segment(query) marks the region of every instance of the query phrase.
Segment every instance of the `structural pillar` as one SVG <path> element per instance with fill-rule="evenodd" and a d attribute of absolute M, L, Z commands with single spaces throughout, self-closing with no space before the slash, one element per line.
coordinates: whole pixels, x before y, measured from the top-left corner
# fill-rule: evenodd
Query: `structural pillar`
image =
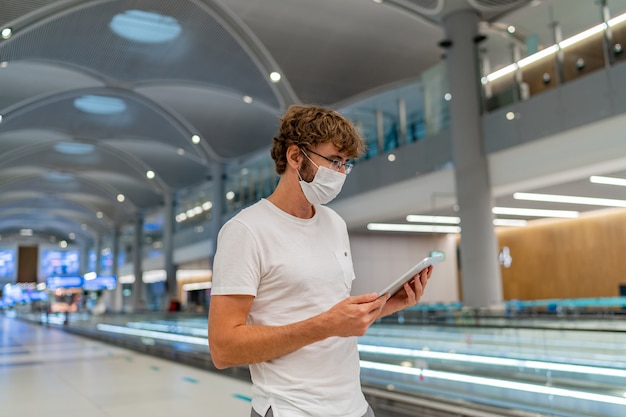
<path fill-rule="evenodd" d="M 493 205 L 487 160 L 483 147 L 483 140 L 481 110 L 480 77 L 477 46 L 479 18 L 475 10 L 460 10 L 445 16 L 443 22 L 449 46 L 446 59 L 449 88 L 452 97 L 449 105 L 453 160 L 455 171 L 456 193 L 460 211 L 462 233 L 460 247 L 460 263 L 462 278 L 463 302 L 466 306 L 478 308 L 499 305 L 502 301 L 502 288 L 498 256 L 498 245 L 494 230 L 492 209 Z"/>
<path fill-rule="evenodd" d="M 116 287 L 113 291 L 112 295 L 111 308 L 114 312 L 119 312 L 123 311 L 123 301 L 122 286 L 119 282 L 119 266 L 118 268 L 119 260 L 119 245 L 120 227 L 116 223 L 113 227 L 112 236 L 112 242 L 111 246 L 112 256 L 112 260 L 111 273 L 116 279 L 118 281 Z"/>
<path fill-rule="evenodd" d="M 172 192 L 167 192 L 164 197 L 163 228 L 163 253 L 166 276 L 167 292 L 167 298 L 168 302 L 172 297 L 178 297 L 178 292 L 176 274 L 176 267 L 174 263 L 174 244 L 175 210 L 175 197 Z"/>
<path fill-rule="evenodd" d="M 143 269 L 142 263 L 143 259 L 143 231 L 144 219 L 142 213 L 138 212 L 135 219 L 135 227 L 133 251 L 133 263 L 135 280 L 133 285 L 134 303 L 133 307 L 134 311 L 146 309 L 146 301 L 145 288 L 142 277 Z"/>
<path fill-rule="evenodd" d="M 211 230 L 210 233 L 210 238 L 212 245 L 211 260 L 213 257 L 217 243 L 217 236 L 222 225 L 223 213 L 223 205 L 225 196 L 224 193 L 224 166 L 220 163 L 214 163 L 211 167 L 211 174 L 213 187 L 212 188 L 212 201 L 210 225 Z"/>

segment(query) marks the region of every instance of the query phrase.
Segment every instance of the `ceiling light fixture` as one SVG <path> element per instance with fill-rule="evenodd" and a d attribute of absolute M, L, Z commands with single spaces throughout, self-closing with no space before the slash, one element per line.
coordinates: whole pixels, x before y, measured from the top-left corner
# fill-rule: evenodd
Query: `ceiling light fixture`
<path fill-rule="evenodd" d="M 626 207 L 626 200 L 599 198 L 575 196 L 529 193 L 514 193 L 513 195 L 514 199 L 521 200 L 530 201 L 551 202 L 571 204 L 588 205 L 615 207 Z"/>
<path fill-rule="evenodd" d="M 592 183 L 609 185 L 622 186 L 626 186 L 626 179 L 622 178 L 609 177 L 601 176 L 591 176 L 590 178 L 590 182 Z"/>
<path fill-rule="evenodd" d="M 85 155 L 94 152 L 95 146 L 91 144 L 86 143 L 72 142 L 59 142 L 54 145 L 54 148 L 57 152 L 68 155 Z"/>
<path fill-rule="evenodd" d="M 118 202 L 122 202 L 125 201 L 125 196 L 122 194 L 118 194 L 117 196 L 117 200 Z"/>
<path fill-rule="evenodd" d="M 276 72 L 272 72 L 271 74 L 270 72 L 270 80 L 274 83 L 276 83 L 280 81 L 281 79 L 282 78 L 280 73 Z"/>
<path fill-rule="evenodd" d="M 251 104 L 253 101 L 252 97 L 246 95 L 246 96 L 243 97 L 243 101 L 248 104 Z"/>
<path fill-rule="evenodd" d="M 494 219 L 493 222 L 494 226 L 513 227 L 523 227 L 527 225 L 527 221 L 526 220 L 514 219 Z"/>
<path fill-rule="evenodd" d="M 193 135 L 192 135 L 191 139 L 192 143 L 197 144 L 201 143 L 200 142 L 200 136 L 195 134 Z"/>
<path fill-rule="evenodd" d="M 575 218 L 579 217 L 579 212 L 574 211 L 560 210 L 535 209 L 523 208 L 495 207 L 491 210 L 494 214 L 536 217 L 566 218 Z"/>
<path fill-rule="evenodd" d="M 603 31 L 608 27 L 614 26 L 626 20 L 626 13 L 611 19 L 607 23 L 602 23 L 573 36 L 564 40 L 557 44 L 552 45 L 538 52 L 520 60 L 519 62 L 511 64 L 496 71 L 486 76 L 487 80 L 490 82 L 502 77 L 539 60 L 555 53 L 560 49 L 563 49 L 573 45 Z"/>
<path fill-rule="evenodd" d="M 79 97 L 74 100 L 74 107 L 86 113 L 100 115 L 109 115 L 118 114 L 124 112 L 127 107 L 125 102 L 121 98 L 95 95 L 84 95 L 86 96 Z"/>
<path fill-rule="evenodd" d="M 442 233 L 460 233 L 461 228 L 457 226 L 424 225 L 402 224 L 376 223 L 369 223 L 366 229 L 373 231 L 383 231 L 406 232 Z"/>
<path fill-rule="evenodd" d="M 153 179 L 155 176 L 155 175 L 154 171 L 150 170 L 149 169 L 146 173 L 146 177 L 149 179 Z"/>
<path fill-rule="evenodd" d="M 129 10 L 113 17 L 108 27 L 117 35 L 126 39 L 137 42 L 154 44 L 168 42 L 178 37 L 181 32 L 181 26 L 175 18 L 163 15 L 153 12 L 138 10 Z"/>
<path fill-rule="evenodd" d="M 8 39 L 12 36 L 12 32 L 13 33 L 11 28 L 7 27 L 8 28 L 3 28 L 1 32 L 1 37 L 4 39 Z"/>
<path fill-rule="evenodd" d="M 405 219 L 409 222 L 434 223 L 439 224 L 459 224 L 461 220 L 460 221 L 460 217 L 450 216 L 442 216 L 420 215 L 408 215 Z"/>

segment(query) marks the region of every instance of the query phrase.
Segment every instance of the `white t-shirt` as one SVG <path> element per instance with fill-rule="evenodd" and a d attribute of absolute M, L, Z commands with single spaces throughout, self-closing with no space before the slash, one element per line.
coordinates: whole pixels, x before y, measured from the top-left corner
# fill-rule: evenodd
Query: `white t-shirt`
<path fill-rule="evenodd" d="M 316 214 L 310 219 L 301 219 L 286 213 L 264 199 L 245 209 L 225 224 L 219 234 L 213 269 L 212 295 L 242 294 L 255 296 L 247 321 L 252 325 L 280 326 L 303 320 L 322 313 L 349 295 L 354 274 L 346 224 L 334 211 L 324 206 L 315 206 Z M 275 417 L 317 416 L 322 417 L 361 417 L 367 410 L 368 405 L 361 391 L 358 349 L 356 337 L 331 337 L 304 347 L 290 354 L 265 362 L 250 365 L 254 396 L 252 404 L 255 410 L 263 416 L 271 405 Z"/>

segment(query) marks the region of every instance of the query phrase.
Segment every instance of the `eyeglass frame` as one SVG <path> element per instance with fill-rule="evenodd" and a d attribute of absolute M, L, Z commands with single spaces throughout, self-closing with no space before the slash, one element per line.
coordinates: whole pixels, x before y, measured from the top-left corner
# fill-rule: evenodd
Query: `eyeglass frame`
<path fill-rule="evenodd" d="M 343 168 L 345 169 L 345 174 L 347 175 L 353 170 L 354 164 L 351 160 L 343 161 L 329 158 L 314 151 L 308 148 L 304 148 L 308 151 L 324 159 L 330 163 L 329 168 L 333 169 L 338 172 Z M 300 148 L 307 157 L 308 157 L 304 149 Z"/>

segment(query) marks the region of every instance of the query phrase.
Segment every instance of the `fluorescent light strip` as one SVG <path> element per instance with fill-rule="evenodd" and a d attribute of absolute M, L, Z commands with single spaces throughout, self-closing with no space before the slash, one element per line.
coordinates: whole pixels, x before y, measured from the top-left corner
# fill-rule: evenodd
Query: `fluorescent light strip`
<path fill-rule="evenodd" d="M 424 225 L 402 224 L 376 223 L 370 223 L 366 226 L 368 230 L 377 231 L 386 231 L 409 232 L 441 233 L 460 233 L 461 228 L 457 226 Z"/>
<path fill-rule="evenodd" d="M 502 77 L 515 71 L 518 69 L 518 65 L 514 63 L 500 69 L 494 72 L 487 75 L 486 77 L 489 82 L 490 80 L 490 82 Z"/>
<path fill-rule="evenodd" d="M 557 210 L 532 209 L 524 208 L 495 207 L 494 207 L 492 210 L 493 214 L 506 215 L 526 216 L 541 217 L 568 218 L 575 218 L 579 217 L 579 213 L 575 211 Z"/>
<path fill-rule="evenodd" d="M 460 217 L 448 216 L 441 216 L 419 215 L 408 215 L 405 219 L 409 222 L 434 223 L 439 224 L 460 224 Z"/>
<path fill-rule="evenodd" d="M 610 207 L 626 207 L 626 200 L 585 197 L 575 196 L 528 193 L 514 193 L 513 195 L 514 199 L 521 200 L 531 201 L 552 202 L 572 204 L 605 206 Z"/>
<path fill-rule="evenodd" d="M 525 58 L 521 59 L 518 63 L 519 68 L 522 68 L 530 64 L 546 57 L 557 52 L 559 48 L 558 45 L 555 44 Z"/>
<path fill-rule="evenodd" d="M 514 219 L 494 219 L 492 223 L 496 226 L 511 227 L 523 227 L 527 225 L 527 221 L 526 220 Z"/>
<path fill-rule="evenodd" d="M 626 179 L 613 177 L 595 176 L 591 176 L 590 178 L 590 182 L 598 184 L 612 185 L 619 186 L 626 186 Z"/>
<path fill-rule="evenodd" d="M 414 358 L 435 359 L 455 361 L 521 368 L 535 369 L 606 376 L 626 378 L 626 370 L 609 368 L 603 368 L 580 365 L 572 365 L 556 363 L 485 356 L 460 354 L 441 352 L 389 347 L 359 344 L 358 348 L 360 352 L 400 356 Z"/>
<path fill-rule="evenodd" d="M 623 14 L 611 19 L 607 22 L 610 27 L 611 27 L 620 23 L 626 20 L 626 13 L 624 14 Z"/>
<path fill-rule="evenodd" d="M 566 48 L 605 30 L 607 26 L 612 27 L 626 20 L 626 13 L 611 19 L 606 23 L 602 23 L 566 39 L 557 44 L 552 45 L 534 54 L 522 59 L 516 63 L 504 67 L 486 76 L 487 80 L 491 82 L 513 72 L 519 68 L 522 68 L 530 64 L 557 52 L 561 48 Z"/>
<path fill-rule="evenodd" d="M 602 23 L 595 26 L 580 33 L 560 42 L 559 45 L 562 48 L 566 48 L 576 43 L 594 35 L 605 30 L 609 26 L 605 23 Z"/>
<path fill-rule="evenodd" d="M 477 377 L 468 375 L 424 369 L 410 368 L 397 365 L 392 365 L 367 361 L 360 361 L 361 368 L 378 370 L 421 377 L 446 380 L 471 384 L 529 392 L 598 402 L 621 405 L 626 405 L 626 398 L 591 393 L 587 392 L 557 388 L 543 385 L 536 385 L 483 377 Z"/>
<path fill-rule="evenodd" d="M 127 328 L 128 327 L 103 324 L 97 324 L 96 328 L 101 331 L 128 335 L 142 337 L 179 342 L 208 346 L 208 342 L 207 337 L 202 338 L 198 337 L 180 335 L 168 333 Z"/>

